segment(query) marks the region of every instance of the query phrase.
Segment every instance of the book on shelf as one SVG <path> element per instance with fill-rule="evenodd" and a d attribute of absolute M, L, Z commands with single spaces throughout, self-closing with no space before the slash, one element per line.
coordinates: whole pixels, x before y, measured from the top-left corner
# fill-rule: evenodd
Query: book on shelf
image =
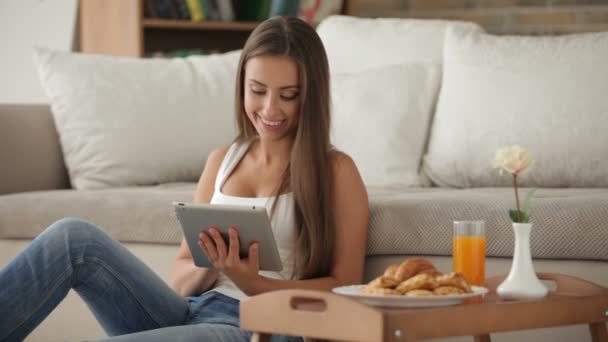
<path fill-rule="evenodd" d="M 217 20 L 217 13 L 214 9 L 213 4 L 211 0 L 199 0 L 201 5 L 202 10 L 203 12 L 204 20 L 213 21 Z"/>
<path fill-rule="evenodd" d="M 178 18 L 178 14 L 176 9 L 173 5 L 171 0 L 153 0 L 156 11 L 156 15 L 157 14 L 159 18 L 166 19 L 176 19 Z"/>
<path fill-rule="evenodd" d="M 144 10 L 144 17 L 149 18 L 158 18 L 159 16 L 156 10 L 155 2 L 154 1 L 156 0 L 144 0 L 143 4 Z"/>
<path fill-rule="evenodd" d="M 187 7 L 190 13 L 190 15 L 191 21 L 195 22 L 204 20 L 204 14 L 199 0 L 186 0 Z"/>
<path fill-rule="evenodd" d="M 190 11 L 187 4 L 186 0 L 143 0 L 144 13 L 144 17 L 149 18 L 175 19 L 177 20 L 181 19 L 188 20 L 190 19 Z"/>
<path fill-rule="evenodd" d="M 298 16 L 310 24 L 315 27 L 326 17 L 330 15 L 342 13 L 342 9 L 344 5 L 344 0 L 301 0 L 300 3 Z"/>
<path fill-rule="evenodd" d="M 220 20 L 228 22 L 236 20 L 235 19 L 234 8 L 231 1 L 229 0 L 216 0 L 217 4 L 217 9 L 219 14 Z"/>
<path fill-rule="evenodd" d="M 270 7 L 270 0 L 250 0 L 240 2 L 237 14 L 237 20 L 242 21 L 252 21 L 252 22 L 265 20 L 268 16 L 269 11 Z"/>
<path fill-rule="evenodd" d="M 226 22 L 235 21 L 235 3 L 239 2 L 235 0 L 198 0 L 203 13 L 203 19 L 210 21 L 224 21 Z"/>
<path fill-rule="evenodd" d="M 172 0 L 173 5 L 177 8 L 178 16 L 179 14 L 179 19 L 188 20 L 190 20 L 190 14 L 186 0 Z"/>
<path fill-rule="evenodd" d="M 205 20 L 210 21 L 235 21 L 234 7 L 231 0 L 144 0 L 144 16 L 148 18 L 177 19 L 189 20 L 196 22 Z"/>
<path fill-rule="evenodd" d="M 272 0 L 269 12 L 268 17 L 279 16 L 297 16 L 299 10 L 300 4 L 300 0 Z"/>

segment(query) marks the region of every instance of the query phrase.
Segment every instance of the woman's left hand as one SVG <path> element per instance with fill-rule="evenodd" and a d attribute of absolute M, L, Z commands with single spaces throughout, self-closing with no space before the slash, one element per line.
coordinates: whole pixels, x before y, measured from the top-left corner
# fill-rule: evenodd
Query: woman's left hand
<path fill-rule="evenodd" d="M 248 257 L 241 259 L 239 253 L 240 246 L 238 236 L 238 230 L 234 227 L 229 227 L 229 242 L 227 246 L 219 231 L 216 227 L 210 227 L 207 231 L 203 230 L 199 235 L 199 245 L 209 260 L 213 263 L 214 267 L 222 272 L 234 282 L 243 292 L 247 288 L 251 288 L 256 281 L 260 279 L 259 272 L 259 243 L 254 243 L 249 246 L 249 250 Z"/>

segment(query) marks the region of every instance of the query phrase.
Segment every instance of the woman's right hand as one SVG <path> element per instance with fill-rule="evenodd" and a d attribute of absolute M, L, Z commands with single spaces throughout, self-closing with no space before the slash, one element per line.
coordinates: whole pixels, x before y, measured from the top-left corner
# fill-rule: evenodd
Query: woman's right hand
<path fill-rule="evenodd" d="M 227 246 L 217 227 L 211 227 L 207 230 L 202 230 L 199 236 L 199 245 L 204 253 L 209 259 L 213 263 L 214 267 L 223 273 L 233 281 L 239 288 L 243 289 L 249 286 L 259 279 L 259 243 L 252 243 L 249 247 L 248 258 L 241 258 L 239 254 L 240 247 L 237 227 L 229 227 L 229 240 Z"/>

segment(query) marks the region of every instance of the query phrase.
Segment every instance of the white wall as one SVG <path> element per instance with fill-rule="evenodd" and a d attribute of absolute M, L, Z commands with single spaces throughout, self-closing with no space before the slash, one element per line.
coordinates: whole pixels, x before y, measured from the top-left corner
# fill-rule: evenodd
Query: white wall
<path fill-rule="evenodd" d="M 44 47 L 66 51 L 72 50 L 76 25 L 78 0 L 0 0 L 0 103 L 48 103 L 48 99 L 39 83 L 37 72 L 32 62 L 31 48 L 35 46 Z"/>

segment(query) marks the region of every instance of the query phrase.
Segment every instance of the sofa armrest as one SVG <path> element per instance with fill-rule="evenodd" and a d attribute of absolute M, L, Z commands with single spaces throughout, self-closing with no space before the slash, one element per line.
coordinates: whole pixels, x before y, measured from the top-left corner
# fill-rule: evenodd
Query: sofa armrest
<path fill-rule="evenodd" d="M 69 179 L 65 166 L 57 133 L 50 110 L 49 105 L 0 104 L 0 194 L 28 191 L 70 188 Z"/>

